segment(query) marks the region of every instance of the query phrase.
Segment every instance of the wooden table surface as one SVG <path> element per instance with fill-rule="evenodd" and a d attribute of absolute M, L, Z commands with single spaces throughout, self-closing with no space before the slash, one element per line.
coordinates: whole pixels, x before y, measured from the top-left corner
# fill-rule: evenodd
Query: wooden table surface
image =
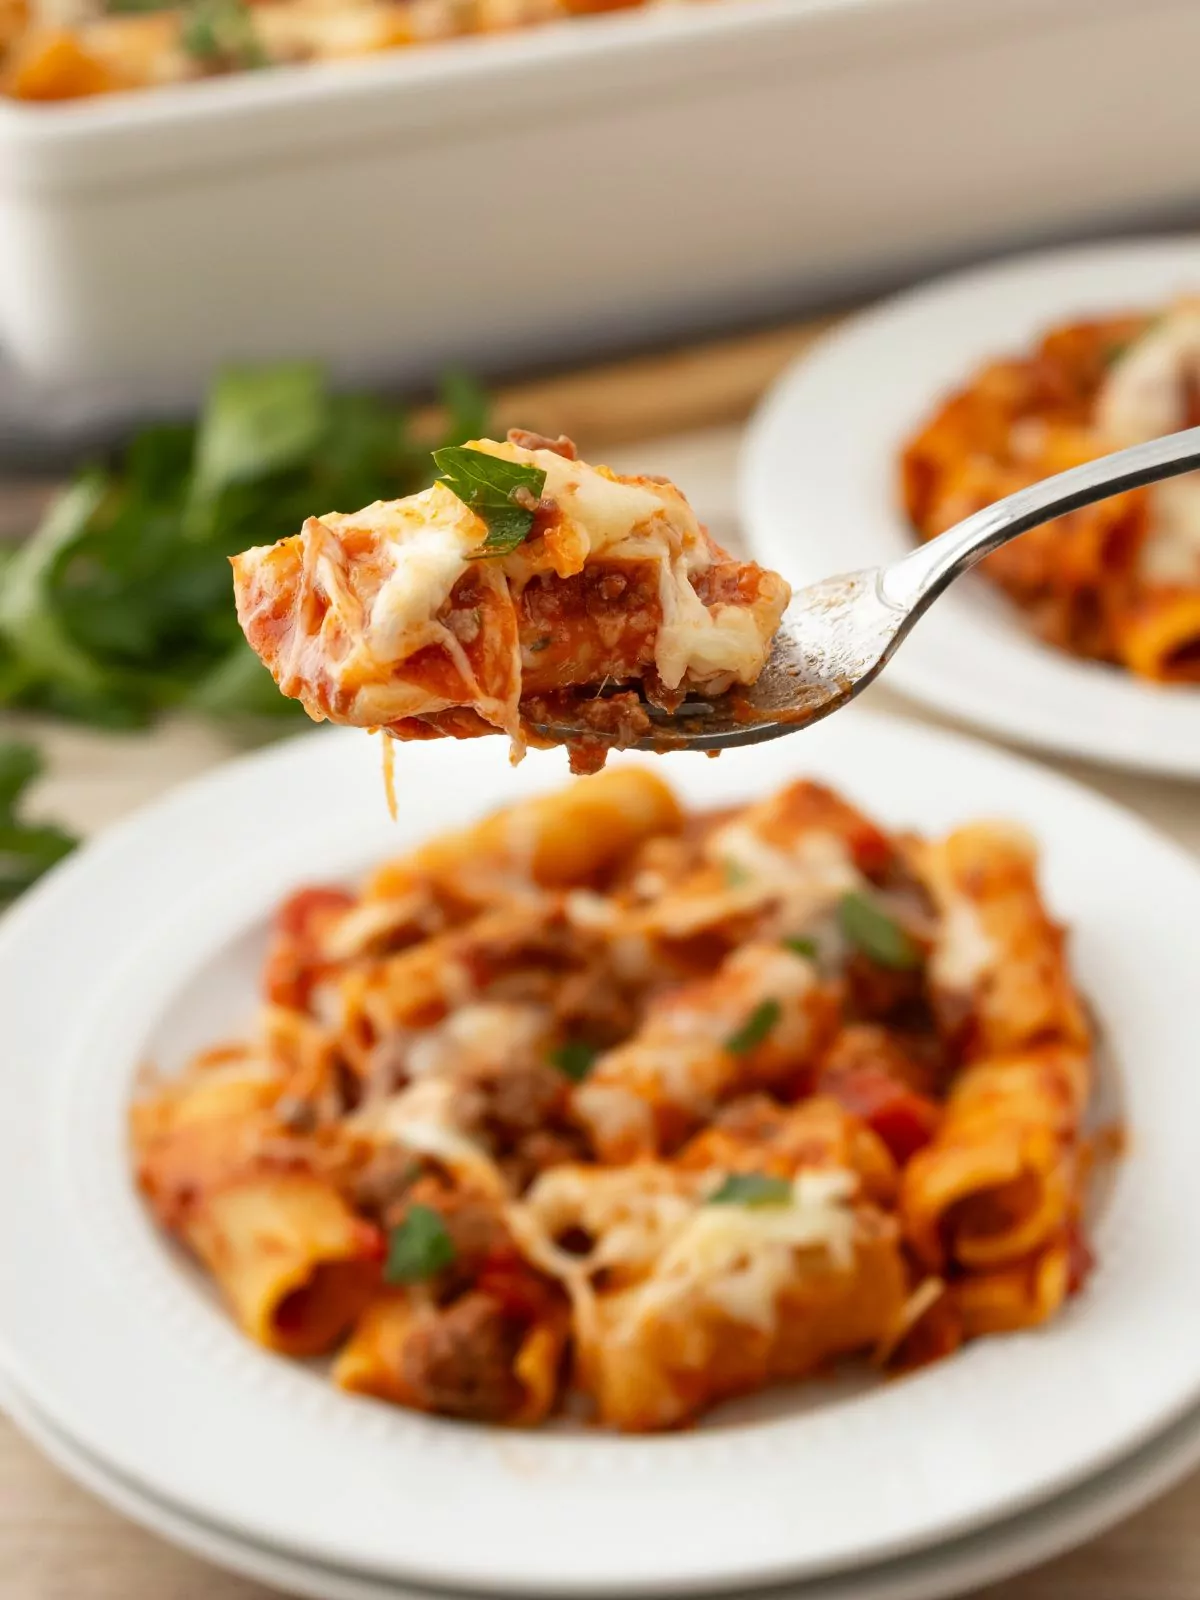
<path fill-rule="evenodd" d="M 814 335 L 811 324 L 523 387 L 501 395 L 500 419 L 575 435 L 588 449 L 602 447 L 614 466 L 666 473 L 679 481 L 722 538 L 736 528 L 734 474 L 739 430 L 735 425 L 765 385 Z M 205 1565 L 125 1521 L 66 1480 L 0 1416 L 0 1597 L 4 1600 L 266 1600 L 268 1590 Z M 1140 1513 L 1074 1553 L 983 1592 L 989 1600 L 1196 1600 L 1200 1593 L 1200 1478 L 1198 1474 Z M 46 811 L 89 833 L 227 756 L 231 746 L 210 727 L 176 723 L 139 737 L 104 735 L 77 729 L 37 727 L 51 767 L 36 799 Z M 1200 855 L 1200 806 L 1194 786 L 1055 760 L 1046 762 L 1137 811 Z M 868 695 L 881 714 L 935 721 L 878 685 Z M 38 497 L 33 487 L 24 497 L 0 495 L 0 529 L 18 522 Z"/>

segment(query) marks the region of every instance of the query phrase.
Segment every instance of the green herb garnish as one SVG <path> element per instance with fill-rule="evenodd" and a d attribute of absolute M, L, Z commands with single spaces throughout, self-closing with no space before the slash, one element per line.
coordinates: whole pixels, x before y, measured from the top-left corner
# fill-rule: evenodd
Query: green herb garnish
<path fill-rule="evenodd" d="M 736 888 L 744 886 L 752 881 L 752 875 L 741 863 L 731 858 L 725 858 L 723 862 L 723 875 L 726 886 L 730 888 Z"/>
<path fill-rule="evenodd" d="M 787 1205 L 793 1201 L 793 1185 L 786 1179 L 766 1174 L 752 1173 L 730 1174 L 715 1192 L 708 1197 L 708 1204 L 733 1204 L 755 1207 Z"/>
<path fill-rule="evenodd" d="M 550 1052 L 550 1059 L 553 1065 L 572 1081 L 578 1083 L 587 1077 L 599 1053 L 597 1048 L 583 1041 L 567 1042 Z"/>
<path fill-rule="evenodd" d="M 725 1049 L 733 1054 L 745 1054 L 763 1042 L 779 1021 L 782 1013 L 780 1003 L 775 998 L 768 998 L 759 1003 L 742 1026 L 725 1041 Z"/>
<path fill-rule="evenodd" d="M 844 896 L 839 905 L 839 921 L 842 932 L 850 944 L 880 966 L 899 971 L 911 971 L 921 966 L 922 956 L 919 947 L 899 924 L 867 896 L 852 892 Z"/>
<path fill-rule="evenodd" d="M 784 947 L 796 954 L 810 960 L 818 959 L 819 951 L 817 943 L 813 938 L 802 936 L 787 936 L 782 941 Z"/>
<path fill-rule="evenodd" d="M 403 1221 L 389 1232 L 387 1255 L 383 1270 L 384 1281 L 390 1284 L 404 1284 L 424 1281 L 436 1276 L 455 1262 L 457 1251 L 441 1215 L 436 1209 L 420 1204 L 413 1204 L 408 1209 Z"/>
<path fill-rule="evenodd" d="M 450 446 L 433 452 L 434 462 L 443 475 L 438 481 L 444 484 L 485 523 L 488 531 L 483 543 L 469 554 L 475 558 L 508 554 L 520 545 L 532 529 L 534 517 L 533 503 L 540 499 L 546 477 L 544 470 L 459 446 Z"/>
<path fill-rule="evenodd" d="M 233 606 L 228 556 L 296 533 L 310 515 L 407 495 L 432 481 L 429 447 L 411 438 L 404 410 L 369 396 L 332 394 L 316 367 L 293 364 L 227 371 L 215 381 L 198 422 L 147 426 L 109 464 L 89 466 L 56 501 L 25 544 L 0 552 L 0 708 L 22 708 L 113 728 L 139 727 L 166 710 L 195 710 L 223 718 L 303 719 L 303 708 L 282 696 L 240 632 Z M 478 436 L 480 396 L 461 376 L 447 386 L 444 437 Z"/>
<path fill-rule="evenodd" d="M 17 806 L 26 788 L 41 773 L 42 765 L 37 749 L 23 741 L 0 742 L 0 906 L 9 904 L 46 871 L 70 852 L 77 842 L 71 835 L 51 824 L 32 824 L 21 821 L 17 815 Z"/>
<path fill-rule="evenodd" d="M 185 12 L 180 33 L 180 45 L 186 53 L 207 67 L 249 70 L 268 66 L 268 58 L 259 39 L 251 12 L 244 0 L 192 0 Z"/>

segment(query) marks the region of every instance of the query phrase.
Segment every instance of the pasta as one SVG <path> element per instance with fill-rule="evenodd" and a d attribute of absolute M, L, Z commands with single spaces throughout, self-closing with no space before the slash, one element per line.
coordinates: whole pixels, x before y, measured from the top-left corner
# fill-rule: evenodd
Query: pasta
<path fill-rule="evenodd" d="M 1200 369 L 1200 303 L 1185 299 L 1160 314 L 1120 315 L 1064 325 L 1049 332 L 1030 354 L 992 362 L 945 402 L 908 442 L 901 457 L 901 497 L 908 516 L 923 539 L 1022 487 L 1110 451 L 1196 424 Z M 1029 532 L 986 558 L 981 568 L 1015 601 L 1044 640 L 1074 654 L 1123 667 L 1141 677 L 1164 683 L 1200 683 L 1200 475 L 1190 474 L 1088 506 Z"/>
<path fill-rule="evenodd" d="M 400 739 L 507 733 L 519 752 L 526 742 L 554 742 L 542 727 L 583 721 L 589 733 L 571 742 L 572 768 L 580 772 L 601 766 L 609 748 L 633 743 L 651 727 L 642 700 L 673 710 L 690 692 L 710 696 L 756 681 L 791 593 L 779 576 L 731 559 L 704 531 L 679 489 L 659 478 L 623 478 L 577 460 L 573 444 L 512 430 L 506 443 L 484 440 L 435 454 L 445 474 L 429 489 L 405 499 L 307 520 L 299 535 L 233 558 L 239 622 L 284 694 L 300 700 L 311 716 L 385 731 Z"/>
<path fill-rule="evenodd" d="M 119 5 L 116 0 L 7 0 L 0 12 L 0 49 L 3 53 L 5 93 L 26 102 L 51 102 L 194 81 L 210 76 L 273 66 L 361 57 L 472 34 L 493 34 L 644 4 L 648 0 L 191 0 L 182 4 Z"/>
<path fill-rule="evenodd" d="M 286 900 L 273 921 L 254 1036 L 204 1052 L 180 1077 L 144 1084 L 130 1111 L 135 1180 L 156 1220 L 205 1269 L 246 1335 L 280 1355 L 330 1355 L 332 1381 L 347 1392 L 430 1413 L 518 1428 L 564 1413 L 630 1433 L 681 1427 L 722 1402 L 856 1358 L 892 1372 L 947 1356 L 968 1340 L 1046 1322 L 1087 1280 L 1086 1125 L 1092 1082 L 1088 1023 L 1067 964 L 1064 934 L 1042 904 L 1033 843 L 1013 827 L 976 823 L 934 840 L 886 832 L 828 787 L 803 780 L 740 810 L 689 816 L 652 771 L 624 765 L 516 805 L 377 868 L 358 891 L 315 885 Z"/>

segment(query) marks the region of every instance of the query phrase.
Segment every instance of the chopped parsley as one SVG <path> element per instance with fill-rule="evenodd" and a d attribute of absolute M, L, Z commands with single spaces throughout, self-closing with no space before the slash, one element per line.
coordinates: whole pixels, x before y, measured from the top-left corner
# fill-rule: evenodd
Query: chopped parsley
<path fill-rule="evenodd" d="M 880 966 L 897 971 L 911 971 L 921 966 L 922 956 L 919 947 L 897 921 L 880 908 L 876 902 L 867 896 L 852 891 L 844 896 L 839 905 L 839 921 L 842 933 L 850 944 Z"/>
<path fill-rule="evenodd" d="M 438 481 L 446 486 L 484 522 L 488 531 L 483 543 L 469 554 L 474 558 L 509 554 L 520 545 L 532 529 L 535 514 L 531 504 L 540 499 L 546 478 L 544 470 L 461 446 L 450 446 L 433 452 L 434 462 L 443 475 Z"/>
<path fill-rule="evenodd" d="M 412 1204 L 402 1222 L 390 1231 L 387 1254 L 383 1270 L 384 1281 L 390 1284 L 406 1284 L 424 1281 L 434 1277 L 454 1263 L 458 1252 L 440 1213 L 434 1208 L 420 1204 Z"/>
<path fill-rule="evenodd" d="M 550 1052 L 550 1060 L 555 1067 L 573 1082 L 580 1082 L 587 1077 L 599 1053 L 596 1047 L 581 1040 L 574 1040 L 565 1043 Z"/>
<path fill-rule="evenodd" d="M 779 1002 L 773 998 L 768 998 L 758 1004 L 747 1019 L 725 1042 L 725 1049 L 735 1055 L 745 1054 L 763 1042 L 779 1022 L 782 1012 Z"/>
<path fill-rule="evenodd" d="M 810 960 L 815 960 L 819 953 L 817 942 L 810 937 L 802 936 L 789 936 L 782 940 L 783 946 L 795 954 Z"/>
<path fill-rule="evenodd" d="M 265 67 L 268 63 L 266 54 L 259 40 L 250 10 L 243 0 L 193 0 L 184 15 L 179 42 L 186 53 L 207 66 L 252 69 Z"/>
<path fill-rule="evenodd" d="M 727 887 L 734 888 L 744 886 L 752 881 L 752 874 L 740 863 L 732 858 L 725 858 L 723 864 L 724 881 Z"/>
<path fill-rule="evenodd" d="M 750 1172 L 729 1175 L 714 1193 L 708 1197 L 708 1204 L 733 1204 L 754 1207 L 776 1206 L 791 1204 L 793 1197 L 792 1183 L 787 1179 L 767 1174 Z"/>

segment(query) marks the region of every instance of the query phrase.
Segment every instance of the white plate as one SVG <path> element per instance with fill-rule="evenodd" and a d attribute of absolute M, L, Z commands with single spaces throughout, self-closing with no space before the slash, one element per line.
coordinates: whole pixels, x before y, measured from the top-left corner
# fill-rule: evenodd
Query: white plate
<path fill-rule="evenodd" d="M 1162 1494 L 1200 1464 L 1200 1412 L 1192 1411 L 1146 1446 L 1096 1478 L 1017 1517 L 927 1553 L 807 1583 L 740 1595 L 742 1600 L 938 1600 L 1005 1579 L 1059 1555 L 1096 1536 Z M 119 1513 L 201 1559 L 284 1591 L 316 1600 L 438 1600 L 433 1592 L 300 1561 L 198 1521 L 119 1478 L 60 1433 L 22 1396 L 10 1388 L 0 1391 L 0 1408 L 55 1465 Z M 444 1589 L 441 1600 L 470 1600 Z"/>
<path fill-rule="evenodd" d="M 763 745 L 718 762 L 674 760 L 669 772 L 689 799 L 713 804 L 762 792 L 804 769 L 840 784 L 890 823 L 940 828 L 977 814 L 1009 815 L 1034 827 L 1046 844 L 1050 900 L 1077 927 L 1076 956 L 1087 990 L 1099 999 L 1137 1137 L 1097 1229 L 1101 1267 L 1085 1296 L 1045 1332 L 986 1342 L 916 1377 L 848 1397 L 809 1384 L 805 1410 L 657 1439 L 508 1434 L 419 1416 L 339 1394 L 319 1374 L 248 1344 L 156 1235 L 127 1181 L 124 1116 L 131 1076 L 146 1055 L 171 1058 L 243 1021 L 252 993 L 247 964 L 266 906 L 299 880 L 345 874 L 498 800 L 560 782 L 560 763 L 534 757 L 511 773 L 494 741 L 408 747 L 398 762 L 403 821 L 392 826 L 382 806 L 377 747 L 356 734 L 321 733 L 224 768 L 112 830 L 31 893 L 0 930 L 0 1010 L 7 1028 L 0 1083 L 0 1356 L 42 1414 L 115 1473 L 240 1536 L 359 1572 L 494 1591 L 668 1592 L 805 1578 L 910 1552 L 1015 1513 L 1107 1466 L 1177 1418 L 1200 1394 L 1200 1270 L 1190 1221 L 1200 1210 L 1193 1132 L 1200 1115 L 1194 1043 L 1200 1023 L 1192 931 L 1200 922 L 1200 869 L 1122 810 L 1035 767 L 966 741 L 848 711 L 792 744 Z"/>
<path fill-rule="evenodd" d="M 1032 255 L 950 277 L 889 301 L 830 334 L 782 377 L 749 426 L 740 487 L 748 535 L 759 559 L 783 572 L 794 585 L 892 560 L 913 542 L 897 496 L 898 456 L 903 443 L 939 402 L 990 358 L 1026 349 L 1039 333 L 1056 323 L 1093 314 L 1160 305 L 1182 292 L 1200 292 L 1200 241 L 1169 238 Z M 887 684 L 936 709 L 1018 741 L 1111 763 L 1190 777 L 1200 776 L 1200 688 L 1153 685 L 1113 668 L 1076 660 L 1036 640 L 1015 608 L 980 578 L 961 578 L 920 622 L 887 670 Z"/>

